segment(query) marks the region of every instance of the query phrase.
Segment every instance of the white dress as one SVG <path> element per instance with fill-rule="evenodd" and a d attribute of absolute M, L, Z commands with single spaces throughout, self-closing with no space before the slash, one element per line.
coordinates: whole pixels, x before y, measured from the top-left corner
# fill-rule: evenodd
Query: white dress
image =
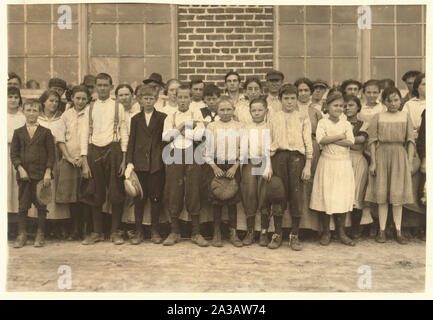
<path fill-rule="evenodd" d="M 7 179 L 8 195 L 8 212 L 13 213 L 18 213 L 19 204 L 18 197 L 18 184 L 16 178 L 16 170 L 13 165 L 10 156 L 10 148 L 14 130 L 20 128 L 25 124 L 26 120 L 24 114 L 19 110 L 16 114 L 7 113 L 7 123 L 8 137 L 7 135 L 8 143 L 8 175 Z"/>
<path fill-rule="evenodd" d="M 322 152 L 316 170 L 314 178 L 313 187 L 310 203 L 310 208 L 314 210 L 324 212 L 331 215 L 337 213 L 344 213 L 352 211 L 354 202 L 355 188 L 354 174 L 350 154 L 350 148 L 339 146 L 333 143 L 322 145 Z M 333 136 L 345 133 L 347 139 L 354 142 L 354 138 L 351 125 L 348 121 L 340 120 L 336 123 L 326 118 L 319 120 L 316 132 L 316 137 L 319 144 L 322 139 L 327 136 Z"/>

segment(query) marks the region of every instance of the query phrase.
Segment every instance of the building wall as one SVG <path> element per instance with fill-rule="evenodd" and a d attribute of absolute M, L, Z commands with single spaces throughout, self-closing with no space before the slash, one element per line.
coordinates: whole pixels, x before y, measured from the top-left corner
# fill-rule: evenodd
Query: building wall
<path fill-rule="evenodd" d="M 266 71 L 274 67 L 284 72 L 287 81 L 293 81 L 299 77 L 321 78 L 331 83 L 338 82 L 350 77 L 364 81 L 370 78 L 392 78 L 400 88 L 405 88 L 400 76 L 409 69 L 425 70 L 425 24 L 426 6 L 415 5 L 393 6 L 371 6 L 372 16 L 372 29 L 359 29 L 357 23 L 358 15 L 356 6 L 204 6 L 161 4 L 70 4 L 72 12 L 71 29 L 59 29 L 58 24 L 60 4 L 36 5 L 8 5 L 9 69 L 20 75 L 24 81 L 35 79 L 45 88 L 49 78 L 58 76 L 73 84 L 78 84 L 86 73 L 109 72 L 115 83 L 128 82 L 134 86 L 153 72 L 161 73 L 164 79 L 175 78 L 186 81 L 196 77 L 222 85 L 224 74 L 230 70 L 236 70 L 243 76 L 256 75 L 263 79 Z"/>

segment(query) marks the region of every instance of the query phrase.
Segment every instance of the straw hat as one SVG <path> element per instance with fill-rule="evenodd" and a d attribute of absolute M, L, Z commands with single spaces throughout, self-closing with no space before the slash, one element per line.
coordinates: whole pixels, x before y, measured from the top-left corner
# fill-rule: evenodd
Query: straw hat
<path fill-rule="evenodd" d="M 124 184 L 126 193 L 132 198 L 134 198 L 138 196 L 143 199 L 143 191 L 141 185 L 137 176 L 135 172 L 133 170 L 130 175 L 127 179 L 124 180 Z"/>
<path fill-rule="evenodd" d="M 234 197 L 238 191 L 239 187 L 237 182 L 235 179 L 231 179 L 224 177 L 220 178 L 214 177 L 210 185 L 210 190 L 213 196 L 218 199 L 221 200 L 226 200 L 230 199 Z"/>
<path fill-rule="evenodd" d="M 44 185 L 44 181 L 42 180 L 40 181 L 39 181 L 36 187 L 36 194 L 37 200 L 40 205 L 45 206 L 49 204 L 52 198 L 51 182 L 46 188 Z"/>

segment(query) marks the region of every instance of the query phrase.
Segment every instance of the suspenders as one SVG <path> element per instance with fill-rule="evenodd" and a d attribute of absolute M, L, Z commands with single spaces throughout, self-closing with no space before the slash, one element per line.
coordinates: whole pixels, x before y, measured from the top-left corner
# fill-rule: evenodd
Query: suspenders
<path fill-rule="evenodd" d="M 119 113 L 119 105 L 118 101 L 115 101 L 115 112 L 114 116 L 113 135 L 113 142 L 117 141 L 118 137 L 118 133 Z M 93 126 L 92 112 L 95 101 L 90 102 L 89 111 L 89 144 L 93 143 L 92 142 Z"/>

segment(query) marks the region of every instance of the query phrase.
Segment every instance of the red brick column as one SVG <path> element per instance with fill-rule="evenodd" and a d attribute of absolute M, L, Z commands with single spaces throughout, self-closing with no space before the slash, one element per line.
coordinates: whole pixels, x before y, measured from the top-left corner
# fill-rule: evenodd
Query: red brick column
<path fill-rule="evenodd" d="M 224 75 L 231 70 L 237 71 L 243 78 L 254 75 L 263 80 L 265 74 L 273 67 L 273 6 L 241 6 L 179 5 L 178 10 L 178 58 L 179 64 L 178 73 L 180 82 L 187 82 L 194 78 L 199 78 L 207 82 L 213 82 L 222 87 L 224 86 Z"/>

